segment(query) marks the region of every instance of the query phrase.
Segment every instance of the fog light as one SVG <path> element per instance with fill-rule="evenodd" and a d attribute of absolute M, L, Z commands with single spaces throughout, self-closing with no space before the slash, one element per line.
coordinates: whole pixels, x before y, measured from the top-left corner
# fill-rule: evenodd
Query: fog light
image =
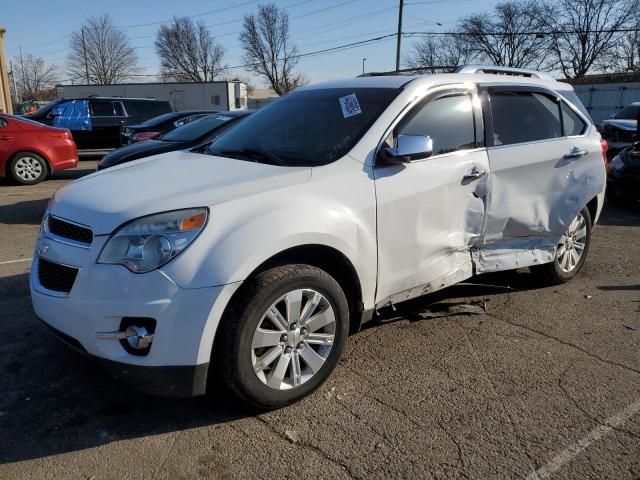
<path fill-rule="evenodd" d="M 121 320 L 120 330 L 109 332 L 97 332 L 97 339 L 110 340 L 117 340 L 128 353 L 140 356 L 144 356 L 149 353 L 154 338 L 156 323 L 155 319 L 151 318 L 135 317 L 126 317 Z"/>

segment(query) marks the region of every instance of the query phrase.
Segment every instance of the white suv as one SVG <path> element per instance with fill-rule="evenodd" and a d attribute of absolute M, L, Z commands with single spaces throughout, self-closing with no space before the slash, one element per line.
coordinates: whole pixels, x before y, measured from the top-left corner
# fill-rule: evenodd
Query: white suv
<path fill-rule="evenodd" d="M 30 282 L 35 312 L 52 330 L 74 347 L 100 360 L 118 376 L 149 392 L 179 396 L 203 394 L 214 370 L 240 398 L 259 407 L 278 407 L 302 398 L 320 385 L 337 364 L 349 333 L 371 318 L 376 309 L 447 287 L 480 273 L 534 266 L 554 282 L 566 282 L 580 270 L 589 249 L 591 227 L 600 214 L 605 186 L 603 151 L 606 146 L 571 87 L 541 73 L 469 66 L 454 74 L 418 76 L 371 76 L 300 88 L 259 111 L 210 145 L 207 154 L 176 151 L 87 176 L 60 189 L 50 201 L 36 246 Z"/>

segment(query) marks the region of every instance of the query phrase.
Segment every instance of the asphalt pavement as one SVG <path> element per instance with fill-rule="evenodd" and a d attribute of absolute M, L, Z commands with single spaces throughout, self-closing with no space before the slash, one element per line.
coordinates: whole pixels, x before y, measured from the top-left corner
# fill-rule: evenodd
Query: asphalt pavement
<path fill-rule="evenodd" d="M 49 197 L 57 188 L 95 169 L 95 162 L 83 161 L 77 169 L 61 173 L 39 185 L 21 188 L 0 180 L 0 479 L 229 479 L 233 478 L 476 479 L 640 479 L 640 207 L 623 210 L 607 207 L 594 231 L 591 251 L 582 272 L 569 284 L 544 288 L 528 270 L 481 276 L 459 286 L 398 306 L 398 311 L 386 311 L 379 322 L 350 337 L 342 362 L 321 390 L 293 406 L 263 414 L 241 407 L 221 388 L 213 388 L 212 396 L 189 399 L 163 399 L 141 394 L 112 380 L 92 363 L 60 344 L 34 316 L 28 292 L 28 275 L 34 241 Z"/>

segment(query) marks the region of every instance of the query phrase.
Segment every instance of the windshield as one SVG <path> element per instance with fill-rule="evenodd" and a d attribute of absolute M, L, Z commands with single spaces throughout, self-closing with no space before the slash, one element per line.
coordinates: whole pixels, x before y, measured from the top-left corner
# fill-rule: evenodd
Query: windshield
<path fill-rule="evenodd" d="M 616 119 L 637 120 L 640 109 L 640 105 L 631 105 L 624 108 L 617 114 L 615 116 Z"/>
<path fill-rule="evenodd" d="M 139 125 L 150 126 L 154 126 L 159 125 L 164 122 L 172 120 L 173 118 L 177 118 L 181 115 L 174 112 L 170 112 L 154 117 L 143 122 Z"/>
<path fill-rule="evenodd" d="M 234 119 L 232 116 L 218 115 L 212 115 L 193 121 L 170 132 L 161 137 L 161 140 L 169 142 L 189 142 L 197 140 L 201 137 L 213 132 Z"/>
<path fill-rule="evenodd" d="M 210 154 L 257 161 L 266 161 L 288 166 L 310 166 L 327 164 L 336 160 L 348 152 L 399 93 L 400 89 L 374 88 L 331 88 L 325 89 L 294 91 L 256 112 L 238 126 L 212 143 L 208 150 Z"/>
<path fill-rule="evenodd" d="M 56 104 L 60 102 L 55 100 L 53 101 L 48 103 L 40 108 L 34 112 L 30 114 L 27 115 L 29 116 L 40 116 L 49 112 L 49 110 Z"/>

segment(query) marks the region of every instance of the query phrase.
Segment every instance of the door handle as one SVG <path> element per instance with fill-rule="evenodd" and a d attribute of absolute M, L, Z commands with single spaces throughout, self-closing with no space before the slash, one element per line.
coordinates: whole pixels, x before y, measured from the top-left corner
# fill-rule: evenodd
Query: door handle
<path fill-rule="evenodd" d="M 563 155 L 564 160 L 565 159 L 575 159 L 580 158 L 588 153 L 586 150 L 583 150 L 577 147 L 573 147 L 570 151 L 569 153 Z"/>
<path fill-rule="evenodd" d="M 476 179 L 480 178 L 486 174 L 486 170 L 481 170 L 474 166 L 470 171 L 463 176 L 463 179 Z"/>
<path fill-rule="evenodd" d="M 2 136 L 0 136 L 0 140 L 5 141 L 10 140 L 14 137 L 4 135 Z"/>

